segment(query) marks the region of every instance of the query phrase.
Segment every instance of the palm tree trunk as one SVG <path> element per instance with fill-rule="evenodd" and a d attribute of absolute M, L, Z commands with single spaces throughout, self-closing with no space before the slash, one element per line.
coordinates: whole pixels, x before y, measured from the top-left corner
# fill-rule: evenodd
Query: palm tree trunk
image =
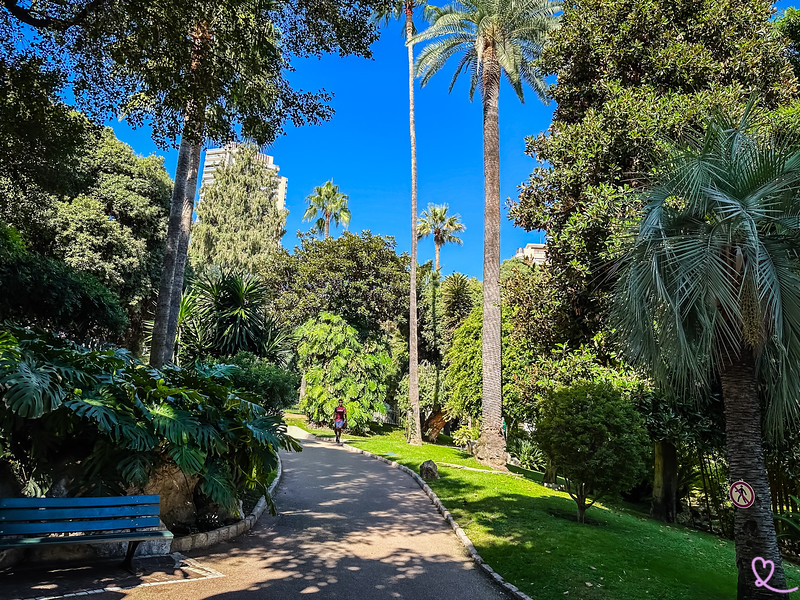
<path fill-rule="evenodd" d="M 435 244 L 435 270 L 438 272 L 440 269 L 440 253 L 441 245 L 436 243 Z"/>
<path fill-rule="evenodd" d="M 483 463 L 497 467 L 505 468 L 505 440 L 502 429 L 501 335 L 500 260 L 500 195 L 499 162 L 499 126 L 498 101 L 501 70 L 492 41 L 488 40 L 485 47 L 482 73 L 485 193 L 483 297 L 482 354 L 483 379 L 482 384 L 482 422 L 477 457 Z"/>
<path fill-rule="evenodd" d="M 325 215 L 324 239 L 327 239 L 329 236 L 329 231 L 331 215 L 329 215 L 331 214 L 326 212 Z"/>
<path fill-rule="evenodd" d="M 415 445 L 422 445 L 421 417 L 420 412 L 418 368 L 418 333 L 417 296 L 417 171 L 414 88 L 413 45 L 409 43 L 407 47 L 409 72 L 409 114 L 411 157 L 411 233 L 409 333 L 409 398 L 412 411 L 411 417 L 413 421 L 408 442 Z M 406 39 L 409 40 L 413 35 L 413 0 L 407 2 L 405 7 L 406 21 Z"/>
<path fill-rule="evenodd" d="M 738 573 L 738 600 L 774 599 L 777 595 L 764 588 L 755 586 L 755 579 L 751 565 L 754 558 L 759 557 L 774 562 L 775 571 L 768 585 L 778 589 L 786 589 L 785 581 L 770 502 L 771 498 L 763 454 L 761 423 L 762 416 L 752 353 L 746 349 L 740 349 L 739 355 L 722 368 L 720 375 L 722 385 L 726 423 L 726 443 L 731 483 L 741 480 L 749 483 L 755 493 L 755 503 L 750 508 L 744 509 L 735 508 L 734 532 Z"/>

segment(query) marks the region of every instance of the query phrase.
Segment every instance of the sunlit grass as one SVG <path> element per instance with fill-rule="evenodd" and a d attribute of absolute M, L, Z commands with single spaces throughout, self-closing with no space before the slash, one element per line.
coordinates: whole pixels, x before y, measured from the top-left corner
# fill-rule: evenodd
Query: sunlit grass
<path fill-rule="evenodd" d="M 729 600 L 736 597 L 735 551 L 733 542 L 708 534 L 647 519 L 641 513 L 614 505 L 598 503 L 588 511 L 586 525 L 577 524 L 575 517 L 575 503 L 564 493 L 553 491 L 517 474 L 488 474 L 442 466 L 446 463 L 485 469 L 474 458 L 455 448 L 430 444 L 419 447 L 406 444 L 402 430 L 395 429 L 350 443 L 356 447 L 384 456 L 417 471 L 424 460 L 431 459 L 439 465 L 440 480 L 428 482 L 473 542 L 484 559 L 506 579 L 536 600 L 571 598 L 602 600 L 639 600 L 650 598 L 661 600 Z M 789 587 L 800 585 L 800 571 L 794 565 L 786 564 Z"/>

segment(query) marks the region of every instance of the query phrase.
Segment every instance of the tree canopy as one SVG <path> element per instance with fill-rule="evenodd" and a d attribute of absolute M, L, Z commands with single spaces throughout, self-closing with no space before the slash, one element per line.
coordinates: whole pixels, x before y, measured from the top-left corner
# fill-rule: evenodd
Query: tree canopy
<path fill-rule="evenodd" d="M 215 170 L 213 184 L 201 190 L 201 199 L 196 208 L 197 222 L 194 226 L 189 249 L 190 260 L 195 267 L 213 266 L 243 270 L 253 273 L 264 254 L 273 253 L 279 250 L 288 213 L 280 197 L 280 181 L 275 171 L 259 158 L 259 149 L 252 144 L 238 147 L 231 163 L 221 165 Z"/>

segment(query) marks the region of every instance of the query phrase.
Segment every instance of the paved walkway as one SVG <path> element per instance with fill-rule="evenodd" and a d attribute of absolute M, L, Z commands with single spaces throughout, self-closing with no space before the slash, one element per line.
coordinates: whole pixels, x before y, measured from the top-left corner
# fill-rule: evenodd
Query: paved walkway
<path fill-rule="evenodd" d="M 311 600 L 381 600 L 385 599 L 434 600 L 506 600 L 506 596 L 470 561 L 462 545 L 412 478 L 373 459 L 310 438 L 295 427 L 291 433 L 303 441 L 303 453 L 283 455 L 284 474 L 276 492 L 277 518 L 265 514 L 252 531 L 230 542 L 190 554 L 201 566 L 218 571 L 222 577 L 102 593 L 91 597 L 97 600 L 254 600 L 304 598 Z"/>

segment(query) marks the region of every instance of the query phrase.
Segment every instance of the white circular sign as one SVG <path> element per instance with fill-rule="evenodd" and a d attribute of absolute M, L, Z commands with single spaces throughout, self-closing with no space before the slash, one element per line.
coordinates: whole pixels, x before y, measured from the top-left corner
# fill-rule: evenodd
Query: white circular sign
<path fill-rule="evenodd" d="M 740 480 L 730 485 L 729 492 L 729 497 L 732 503 L 738 508 L 744 509 L 749 508 L 754 504 L 755 496 L 754 490 L 750 484 Z"/>

